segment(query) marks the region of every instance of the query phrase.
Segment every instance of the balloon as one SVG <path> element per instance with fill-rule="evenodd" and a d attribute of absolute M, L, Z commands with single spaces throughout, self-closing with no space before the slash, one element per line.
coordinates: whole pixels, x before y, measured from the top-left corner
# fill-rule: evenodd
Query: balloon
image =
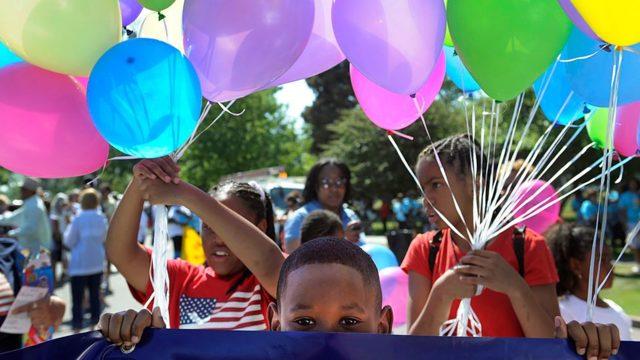
<path fill-rule="evenodd" d="M 502 101 L 508 100 L 518 95 L 531 85 L 554 61 L 564 45 L 573 27 L 556 0 L 486 0 L 482 1 L 448 0 L 448 16 L 449 26 L 456 50 L 465 65 L 482 88 L 490 97 Z"/>
<path fill-rule="evenodd" d="M 609 112 L 608 108 L 600 108 L 595 111 L 593 115 L 588 122 L 587 127 L 587 131 L 589 136 L 592 141 L 596 143 L 596 146 L 600 148 L 604 148 L 606 143 L 608 143 L 607 138 L 607 132 L 609 120 Z"/>
<path fill-rule="evenodd" d="M 355 95 L 360 105 L 367 116 L 371 121 L 379 127 L 386 130 L 400 130 L 410 125 L 418 119 L 429 107 L 439 92 L 444 79 L 445 67 L 445 63 L 444 54 L 441 54 L 440 58 L 425 84 L 416 94 L 416 99 L 422 110 L 421 112 L 417 109 L 413 98 L 409 95 L 393 93 L 377 85 L 368 79 L 363 75 L 352 65 L 350 68 L 351 80 Z"/>
<path fill-rule="evenodd" d="M 370 255 L 379 271 L 391 267 L 397 267 L 398 263 L 397 259 L 393 253 L 388 248 L 381 245 L 373 244 L 366 244 L 361 246 L 361 247 L 366 253 Z"/>
<path fill-rule="evenodd" d="M 453 47 L 454 46 L 453 41 L 451 37 L 448 25 L 446 27 L 445 34 L 444 45 L 447 46 Z M 444 0 L 445 8 L 447 5 L 447 0 Z"/>
<path fill-rule="evenodd" d="M 14 54 L 5 46 L 0 41 L 0 69 L 6 66 L 16 63 L 22 62 L 22 59 L 21 59 Z"/>
<path fill-rule="evenodd" d="M 156 158 L 170 154 L 185 143 L 196 128 L 201 106 L 201 91 L 195 71 L 189 62 L 178 50 L 163 42 L 150 39 L 132 39 L 119 44 L 108 51 L 97 63 L 89 79 L 88 96 L 89 109 L 98 130 L 109 143 L 120 151 L 141 158 Z"/>
<path fill-rule="evenodd" d="M 621 46 L 628 46 L 636 44 L 640 42 L 640 2 L 636 0 L 619 0 L 615 1 L 595 0 L 572 0 L 572 3 L 585 21 L 590 27 L 600 38 L 609 43 Z"/>
<path fill-rule="evenodd" d="M 588 37 L 578 30 L 574 30 L 571 35 L 561 55 L 562 60 L 571 60 L 582 57 L 587 57 L 566 63 L 566 69 L 571 88 L 589 103 L 599 107 L 609 107 L 612 72 L 614 61 L 613 53 L 607 50 L 601 50 L 602 43 Z M 618 104 L 621 105 L 640 100 L 640 83 L 636 74 L 640 74 L 640 55 L 624 50 L 620 76 L 620 81 L 618 95 Z M 635 45 L 633 49 L 640 52 L 640 45 Z"/>
<path fill-rule="evenodd" d="M 524 214 L 535 206 L 541 203 L 548 203 L 558 200 L 558 195 L 555 189 L 549 184 L 541 180 L 533 180 L 524 183 L 516 190 L 515 195 L 519 200 L 517 203 L 516 210 L 521 204 L 526 203 L 520 210 L 516 212 L 514 217 L 516 218 Z M 559 220 L 560 216 L 561 206 L 560 202 L 556 202 L 555 204 L 550 206 L 546 209 L 534 216 L 521 222 L 521 224 L 541 234 L 547 230 Z M 543 189 L 538 195 L 532 196 L 541 189 Z M 526 200 L 533 197 L 530 201 Z"/>
<path fill-rule="evenodd" d="M 390 267 L 382 270 L 379 273 L 382 292 L 382 299 L 383 305 L 389 305 L 393 310 L 394 319 L 393 328 L 396 329 L 406 324 L 407 318 L 407 306 L 409 298 L 408 281 L 408 275 L 399 267 Z"/>
<path fill-rule="evenodd" d="M 619 107 L 617 111 L 614 136 L 614 147 L 620 154 L 627 157 L 637 155 L 640 148 L 640 143 L 639 139 L 640 133 L 640 102 L 634 103 Z"/>
<path fill-rule="evenodd" d="M 598 37 L 584 20 L 580 14 L 572 4 L 571 0 L 558 0 L 560 5 L 576 27 L 586 35 L 595 40 L 600 40 L 600 38 Z"/>
<path fill-rule="evenodd" d="M 219 102 L 232 100 L 245 96 L 262 88 L 280 77 L 293 65 L 303 52 L 311 34 L 314 16 L 314 0 L 191 0 L 186 2 L 183 17 L 186 54 L 194 65 L 201 81 L 204 96 L 211 101 Z"/>
<path fill-rule="evenodd" d="M 47 71 L 26 63 L 18 63 L 0 70 L 0 165 L 14 172 L 29 176 L 44 178 L 62 178 L 86 175 L 99 169 L 107 162 L 109 147 L 93 125 L 87 108 L 85 93 L 74 80 L 67 76 Z"/>
<path fill-rule="evenodd" d="M 146 16 L 137 35 L 140 38 L 150 38 L 166 42 L 184 53 L 183 24 L 182 18 L 184 5 L 184 0 L 176 0 L 171 6 L 162 12 L 166 16 L 161 21 L 158 16 Z"/>
<path fill-rule="evenodd" d="M 127 26 L 136 20 L 140 14 L 142 10 L 142 6 L 138 2 L 137 0 L 119 0 L 120 8 L 121 9 L 122 23 L 123 26 Z"/>
<path fill-rule="evenodd" d="M 170 7 L 175 1 L 176 0 L 137 0 L 139 1 L 141 5 L 150 10 L 152 10 L 158 12 L 162 11 Z"/>
<path fill-rule="evenodd" d="M 313 29 L 307 45 L 303 52 L 298 59 L 289 70 L 275 81 L 265 88 L 268 88 L 314 76 L 325 71 L 330 69 L 345 60 L 345 58 L 337 44 L 333 31 L 331 19 L 331 9 L 334 1 L 324 0 L 315 0 L 315 17 Z"/>
<path fill-rule="evenodd" d="M 446 73 L 450 80 L 461 90 L 466 93 L 474 92 L 480 90 L 480 87 L 473 77 L 466 68 L 460 59 L 460 58 L 455 52 L 454 48 L 447 46 L 445 46 L 443 50 L 446 56 Z"/>
<path fill-rule="evenodd" d="M 0 39 L 18 56 L 28 62 L 51 71 L 78 76 L 88 76 L 92 68 L 101 55 L 112 46 L 121 40 L 121 21 L 118 0 L 102 0 L 98 1 L 76 0 L 55 1 L 47 0 L 21 0 L 19 1 L 2 1 L 0 8 Z"/>
<path fill-rule="evenodd" d="M 438 0 L 335 0 L 332 13 L 334 30 L 338 43 L 349 61 L 366 77 L 380 86 L 394 93 L 410 95 L 416 93 L 426 82 L 442 51 L 446 23 L 444 3 Z"/>
<path fill-rule="evenodd" d="M 554 69 L 553 65 L 535 82 L 533 87 L 536 97 L 543 95 L 540 104 L 543 112 L 549 121 L 555 122 L 560 125 L 566 125 L 585 116 L 589 116 L 593 113 L 594 107 L 588 105 L 584 99 L 578 94 L 571 90 L 566 71 L 566 63 L 557 62 Z M 546 90 L 541 94 L 545 87 L 546 83 Z"/>

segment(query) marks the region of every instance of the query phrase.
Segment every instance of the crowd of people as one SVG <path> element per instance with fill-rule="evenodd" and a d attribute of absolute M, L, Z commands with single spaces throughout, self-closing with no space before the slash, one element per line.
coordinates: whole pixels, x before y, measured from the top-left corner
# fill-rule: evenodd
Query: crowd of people
<path fill-rule="evenodd" d="M 109 340 L 129 348 L 140 342 L 143 329 L 150 326 L 190 329 L 359 332 L 392 333 L 393 309 L 382 303 L 380 282 L 374 262 L 360 247 L 367 242 L 362 221 L 350 206 L 351 174 L 348 166 L 336 159 L 321 160 L 309 170 L 303 194 L 292 193 L 285 199 L 289 208 L 284 217 L 276 218 L 269 194 L 255 183 L 229 182 L 214 184 L 208 193 L 180 179 L 180 168 L 169 158 L 140 161 L 133 169 L 133 178 L 117 205 L 108 186 L 55 196 L 48 211 L 40 196 L 37 180 L 27 178 L 21 187 L 23 206 L 0 217 L 0 226 L 7 226 L 6 234 L 28 249 L 50 248 L 71 279 L 74 329 L 82 329 L 84 294 L 88 288 L 92 326 L 96 323 Z M 418 204 L 413 194 L 400 195 L 379 211 L 384 222 L 394 215 L 401 228 L 413 228 L 417 219 L 435 229 L 415 237 L 400 267 L 408 274 L 407 334 L 440 336 L 442 324 L 455 318 L 461 299 L 472 298 L 473 309 L 482 325 L 482 336 L 500 337 L 573 338 L 578 354 L 606 358 L 617 351 L 620 339 L 630 340 L 631 320 L 617 304 L 598 297 L 594 314 L 594 324 L 586 321 L 589 260 L 595 232 L 580 203 L 578 222 L 558 224 L 544 235 L 514 226 L 493 239 L 484 250 L 472 250 L 469 241 L 450 230 L 473 223 L 472 203 L 461 201 L 457 210 L 450 194 L 461 200 L 472 197 L 471 154 L 484 155 L 468 136 L 452 136 L 425 149 L 416 161 L 416 172 L 427 200 Z M 149 274 L 153 252 L 143 241 L 154 216 L 149 205 L 169 205 L 169 233 L 176 255 L 166 263 L 170 281 L 167 325 L 153 305 L 154 290 Z M 128 282 L 132 296 L 142 304 L 151 303 L 148 309 L 100 315 L 100 283 L 111 262 Z M 202 239 L 203 265 L 182 260 L 184 226 L 197 227 Z M 638 186 L 632 181 L 618 199 L 621 218 L 628 227 L 637 222 Z M 606 246 L 600 269 L 606 287 L 611 285 L 611 249 Z M 439 156 L 450 183 L 446 186 L 435 156 Z M 477 295 L 478 286 L 485 289 Z M 48 297 L 55 304 L 59 299 Z"/>

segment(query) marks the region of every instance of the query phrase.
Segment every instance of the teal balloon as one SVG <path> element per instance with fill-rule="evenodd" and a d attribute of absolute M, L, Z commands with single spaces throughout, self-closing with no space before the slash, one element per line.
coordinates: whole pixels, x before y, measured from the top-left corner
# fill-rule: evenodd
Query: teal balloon
<path fill-rule="evenodd" d="M 183 145 L 195 130 L 200 113 L 202 98 L 200 83 L 193 67 L 187 58 L 172 46 L 158 40 L 138 38 L 117 44 L 103 55 L 93 69 L 89 80 L 87 96 L 89 107 L 95 126 L 105 139 L 115 148 L 127 154 L 141 158 L 156 158 L 170 154 Z"/>
<path fill-rule="evenodd" d="M 11 52 L 5 45 L 0 42 L 0 69 L 12 64 L 22 62 L 23 60 Z"/>
<path fill-rule="evenodd" d="M 446 60 L 446 73 L 450 80 L 461 90 L 466 93 L 471 93 L 481 89 L 479 84 L 475 80 L 471 74 L 464 65 L 452 46 L 444 46 L 443 52 L 445 52 Z"/>
<path fill-rule="evenodd" d="M 562 62 L 557 62 L 555 66 L 555 71 L 553 65 L 535 82 L 533 87 L 536 98 L 540 98 L 541 94 L 540 106 L 547 119 L 560 125 L 566 125 L 574 121 L 584 117 L 588 120 L 596 108 L 587 103 L 585 99 L 578 93 L 572 90 L 566 70 L 567 64 Z M 541 93 L 544 89 L 544 94 Z M 546 83 L 546 90 L 544 87 Z"/>
<path fill-rule="evenodd" d="M 398 262 L 393 252 L 386 247 L 380 245 L 374 244 L 366 244 L 361 246 L 361 247 L 366 253 L 370 255 L 375 264 L 378 271 L 386 268 L 398 266 Z"/>

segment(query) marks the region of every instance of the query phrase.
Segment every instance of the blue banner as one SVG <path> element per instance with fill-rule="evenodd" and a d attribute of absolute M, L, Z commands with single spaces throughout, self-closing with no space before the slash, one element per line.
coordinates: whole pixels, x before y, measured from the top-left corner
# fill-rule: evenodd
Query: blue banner
<path fill-rule="evenodd" d="M 96 332 L 82 334 L 57 339 L 28 348 L 0 355 L 1 359 L 9 360 L 28 359 L 80 359 L 84 360 L 95 359 L 265 359 L 465 359 L 481 360 L 486 359 L 580 359 L 566 340 L 430 337 L 354 334 L 256 332 L 234 332 L 203 330 L 166 330 L 152 329 L 146 331 L 142 341 L 130 354 L 123 353 L 120 348 L 106 341 Z M 640 359 L 640 342 L 624 342 L 616 359 Z"/>

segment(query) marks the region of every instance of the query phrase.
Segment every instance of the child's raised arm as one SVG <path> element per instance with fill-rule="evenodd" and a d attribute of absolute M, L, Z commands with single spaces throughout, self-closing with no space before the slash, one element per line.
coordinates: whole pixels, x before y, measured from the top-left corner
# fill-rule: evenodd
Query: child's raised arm
<path fill-rule="evenodd" d="M 143 160 L 134 167 L 134 178 L 127 188 L 121 201 L 114 214 L 110 224 L 105 245 L 106 250 L 109 261 L 114 264 L 130 285 L 140 291 L 145 291 L 149 278 L 150 256 L 143 246 L 138 243 L 137 238 L 144 201 L 142 194 L 138 188 L 138 184 L 145 178 L 157 178 L 157 173 L 162 174 L 163 181 L 177 181 L 178 167 L 169 160 L 165 159 Z"/>
<path fill-rule="evenodd" d="M 256 277 L 268 293 L 275 297 L 280 269 L 284 260 L 284 256 L 278 247 L 266 234 L 240 215 L 231 210 L 206 193 L 188 183 L 182 182 L 175 184 L 166 183 L 158 180 L 144 179 L 140 186 L 144 199 L 149 200 L 152 204 L 181 205 L 186 207 L 195 212 L 202 220 L 206 224 L 216 232 L 226 245 L 244 264 Z"/>

